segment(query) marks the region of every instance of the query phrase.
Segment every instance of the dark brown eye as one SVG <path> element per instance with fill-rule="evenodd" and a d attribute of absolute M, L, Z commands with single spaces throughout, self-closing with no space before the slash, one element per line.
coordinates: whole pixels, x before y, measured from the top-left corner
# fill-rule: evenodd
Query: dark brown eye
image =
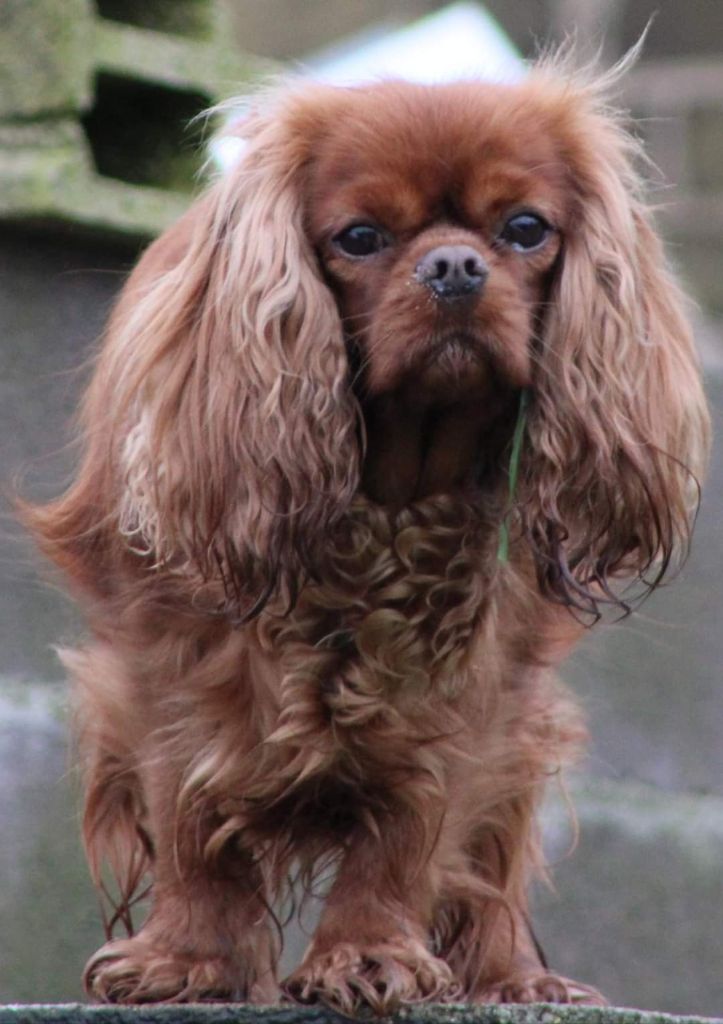
<path fill-rule="evenodd" d="M 354 224 L 339 232 L 333 239 L 334 244 L 347 256 L 361 258 L 372 255 L 385 248 L 388 243 L 387 239 L 381 231 L 372 225 L 364 224 Z"/>
<path fill-rule="evenodd" d="M 549 236 L 552 230 L 551 226 L 541 217 L 536 214 L 525 212 L 513 216 L 507 221 L 499 235 L 499 239 L 517 251 L 530 251 L 540 247 Z"/>

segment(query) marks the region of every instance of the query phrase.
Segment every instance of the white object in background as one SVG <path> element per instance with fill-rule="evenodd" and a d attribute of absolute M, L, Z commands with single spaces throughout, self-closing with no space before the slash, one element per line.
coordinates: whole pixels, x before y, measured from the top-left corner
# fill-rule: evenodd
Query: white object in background
<path fill-rule="evenodd" d="M 478 3 L 462 0 L 400 29 L 383 24 L 297 64 L 296 73 L 318 81 L 345 86 L 387 78 L 399 78 L 428 84 L 465 79 L 511 82 L 520 80 L 528 73 L 525 63 L 504 31 L 486 10 Z M 236 137 L 221 135 L 210 143 L 212 161 L 222 171 L 229 169 L 239 158 L 245 147 L 244 141 Z M 232 124 L 240 115 L 231 113 L 228 124 Z"/>
<path fill-rule="evenodd" d="M 391 30 L 383 25 L 367 34 L 364 42 L 357 38 L 333 47 L 302 63 L 300 70 L 317 79 L 340 85 L 351 85 L 376 79 L 393 77 L 430 84 L 469 78 L 511 82 L 520 80 L 526 73 L 526 65 L 505 32 L 486 10 L 479 4 L 462 0 L 403 28 Z"/>

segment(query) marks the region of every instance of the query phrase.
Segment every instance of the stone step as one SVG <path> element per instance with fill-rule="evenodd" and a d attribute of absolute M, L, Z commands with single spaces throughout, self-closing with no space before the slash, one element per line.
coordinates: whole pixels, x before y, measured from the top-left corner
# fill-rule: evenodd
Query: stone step
<path fill-rule="evenodd" d="M 231 1004 L 141 1007 L 92 1007 L 72 1005 L 0 1006 L 0 1024 L 336 1024 L 350 1020 L 321 1007 L 299 1007 L 293 1006 L 257 1007 L 241 1004 Z M 438 1005 L 432 1004 L 405 1009 L 383 1020 L 397 1024 L 519 1024 L 721 1024 L 712 1020 L 689 1016 L 672 1016 L 660 1013 L 646 1013 L 620 1008 L 595 1008 L 541 1004 L 504 1006 Z"/>

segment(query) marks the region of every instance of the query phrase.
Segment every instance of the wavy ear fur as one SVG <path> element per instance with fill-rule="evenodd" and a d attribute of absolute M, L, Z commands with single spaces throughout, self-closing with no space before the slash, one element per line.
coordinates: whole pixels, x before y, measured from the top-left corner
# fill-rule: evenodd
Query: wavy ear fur
<path fill-rule="evenodd" d="M 575 212 L 563 239 L 563 249 L 542 332 L 532 414 L 529 424 L 521 516 L 535 553 L 541 585 L 548 594 L 597 617 L 601 599 L 627 607 L 611 586 L 614 576 L 639 577 L 647 590 L 658 583 L 675 553 L 686 548 L 707 446 L 708 422 L 695 353 L 679 290 L 665 266 L 661 243 L 651 226 L 633 162 L 639 155 L 637 144 L 603 108 L 594 86 L 578 87 L 543 80 L 541 86 L 551 91 L 550 110 L 567 153 Z"/>
<path fill-rule="evenodd" d="M 290 110 L 247 122 L 248 147 L 240 165 L 212 188 L 180 222 L 150 248 L 132 276 L 114 314 L 85 407 L 85 424 L 105 423 L 104 435 L 90 438 L 85 465 L 73 490 L 34 520 L 56 561 L 69 563 L 59 549 L 72 547 L 72 534 L 95 532 L 90 520 L 105 520 L 138 554 L 202 581 L 223 579 L 227 609 L 247 617 L 277 591 L 288 597 L 312 559 L 315 539 L 321 540 L 358 486 L 357 413 L 349 390 L 342 328 L 333 298 L 323 283 L 303 228 L 303 177 L 310 144 L 308 123 L 296 132 Z M 90 513 L 88 497 L 106 493 L 110 507 Z M 89 478 L 103 477 L 109 461 L 116 471 L 103 487 L 89 486 Z M 70 575 L 82 573 L 71 557 Z"/>

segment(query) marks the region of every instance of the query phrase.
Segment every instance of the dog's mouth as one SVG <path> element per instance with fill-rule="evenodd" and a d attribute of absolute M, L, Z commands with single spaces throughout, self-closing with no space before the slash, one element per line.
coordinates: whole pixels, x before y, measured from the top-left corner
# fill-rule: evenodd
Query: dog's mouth
<path fill-rule="evenodd" d="M 446 406 L 472 400 L 486 401 L 506 383 L 516 387 L 525 386 L 527 382 L 514 363 L 514 346 L 505 346 L 488 330 L 467 322 L 454 324 L 440 324 L 428 332 L 412 332 L 391 351 L 378 344 L 373 334 L 370 338 L 346 338 L 352 388 L 363 401 L 384 395 L 404 394 L 406 403 L 418 407 Z"/>
<path fill-rule="evenodd" d="M 480 340 L 474 333 L 454 331 L 433 340 L 427 360 L 427 364 L 433 364 L 452 370 L 466 366 L 474 366 L 484 361 L 483 353 Z"/>
<path fill-rule="evenodd" d="M 419 381 L 450 392 L 450 397 L 458 393 L 463 393 L 468 389 L 479 390 L 481 385 L 489 379 L 491 371 L 489 350 L 480 337 L 470 331 L 450 331 L 431 340 L 419 364 Z"/>
<path fill-rule="evenodd" d="M 492 332 L 471 330 L 465 328 L 446 331 L 431 338 L 418 365 L 420 380 L 433 384 L 436 390 L 450 388 L 451 397 L 462 397 L 473 392 L 482 397 L 492 386 L 499 388 L 500 383 L 504 382 L 516 389 L 529 386 L 529 364 L 521 347 L 505 343 Z"/>

